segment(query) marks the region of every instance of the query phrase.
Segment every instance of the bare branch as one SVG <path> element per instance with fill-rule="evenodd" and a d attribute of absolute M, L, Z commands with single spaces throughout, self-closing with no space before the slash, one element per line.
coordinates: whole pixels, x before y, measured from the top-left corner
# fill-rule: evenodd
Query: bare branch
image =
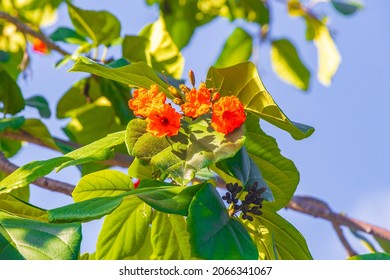
<path fill-rule="evenodd" d="M 357 255 L 357 253 L 351 246 L 344 235 L 340 226 L 340 225 L 334 222 L 332 224 L 334 229 L 336 232 L 342 244 L 347 251 L 349 257 L 351 257 Z"/>
<path fill-rule="evenodd" d="M 1 11 L 0 12 L 0 19 L 3 19 L 13 24 L 22 32 L 28 34 L 41 40 L 49 49 L 54 50 L 61 54 L 65 56 L 71 55 L 71 54 L 54 43 L 45 36 L 42 34 L 30 28 L 29 26 L 22 22 L 18 19 L 12 16 L 5 12 Z"/>
<path fill-rule="evenodd" d="M 294 196 L 287 206 L 286 208 L 294 210 L 303 213 L 307 214 L 314 217 L 319 217 L 339 225 L 343 225 L 352 229 L 358 230 L 386 240 L 390 241 L 390 231 L 381 227 L 356 219 L 337 213 L 333 212 L 327 204 L 319 199 L 306 196 Z"/>

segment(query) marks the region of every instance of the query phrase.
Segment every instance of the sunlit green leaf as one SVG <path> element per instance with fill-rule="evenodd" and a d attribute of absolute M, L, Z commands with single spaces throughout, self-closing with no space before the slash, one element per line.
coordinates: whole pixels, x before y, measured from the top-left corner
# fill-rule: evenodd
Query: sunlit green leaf
<path fill-rule="evenodd" d="M 24 55 L 24 51 L 26 47 L 26 41 L 24 35 L 18 31 L 17 27 L 11 23 L 5 22 L 3 21 L 0 25 L 0 50 L 8 54 L 8 56 L 3 54 L 3 60 L 0 60 L 0 69 L 3 68 L 15 82 L 16 81 L 21 70 L 18 66 L 22 61 Z"/>
<path fill-rule="evenodd" d="M 82 177 L 76 186 L 72 194 L 73 199 L 77 202 L 100 197 L 108 197 L 117 196 L 126 192 L 133 190 L 133 184 L 131 178 L 125 174 L 119 171 L 113 170 L 102 170 L 87 175 Z"/>
<path fill-rule="evenodd" d="M 261 211 L 264 213 L 260 216 L 255 216 L 253 222 L 246 222 L 246 226 L 251 229 L 251 234 L 256 243 L 259 247 L 258 248 L 261 257 L 267 259 L 271 258 L 271 259 L 275 258 L 285 260 L 308 260 L 313 259 L 311 255 L 306 242 L 302 235 L 293 225 L 276 213 L 276 212 L 265 207 Z M 275 243 L 276 252 L 273 252 L 271 243 Z M 261 248 L 265 249 L 265 252 L 260 252 Z"/>
<path fill-rule="evenodd" d="M 152 217 L 152 212 L 151 207 L 147 205 L 139 199 L 134 197 L 131 197 L 123 200 L 122 204 L 115 210 L 105 218 L 102 229 L 98 238 L 96 252 L 96 259 L 126 259 L 137 253 L 144 244 L 147 236 L 146 234 L 149 228 Z"/>
<path fill-rule="evenodd" d="M 189 242 L 189 235 L 187 231 L 187 224 L 185 218 L 181 216 L 157 212 L 153 219 L 151 231 L 151 239 L 153 250 L 152 258 L 159 260 L 182 260 L 180 259 L 188 260 L 191 256 L 191 250 Z"/>
<path fill-rule="evenodd" d="M 384 251 L 385 252 L 390 254 L 390 241 L 379 237 L 374 237 L 375 239 Z"/>
<path fill-rule="evenodd" d="M 14 215 L 25 218 L 39 220 L 43 221 L 47 221 L 47 214 L 46 210 L 30 204 L 10 194 L 14 193 L 13 191 L 10 193 L 4 193 L 0 194 L 0 208 L 1 210 Z M 17 190 L 19 189 L 14 189 Z"/>
<path fill-rule="evenodd" d="M 229 96 L 233 95 L 238 97 L 243 104 L 246 111 L 254 113 L 257 116 L 284 130 L 288 131 L 294 139 L 300 140 L 308 137 L 314 132 L 314 128 L 306 125 L 290 121 L 278 106 L 265 88 L 257 72 L 255 64 L 248 62 L 225 68 L 210 68 L 207 77 L 207 86 L 217 88 L 222 96 Z"/>
<path fill-rule="evenodd" d="M 19 150 L 20 150 L 22 146 L 22 142 L 17 140 L 3 138 L 1 139 L 0 140 L 0 150 L 6 158 L 10 158 L 17 154 Z"/>
<path fill-rule="evenodd" d="M 116 39 L 120 36 L 121 26 L 119 20 L 112 14 L 106 11 L 100 11 L 84 10 L 77 7 L 67 2 L 68 6 L 68 10 L 70 18 L 75 28 L 76 32 L 91 39 L 95 45 L 101 45 L 99 44 L 109 45 Z"/>
<path fill-rule="evenodd" d="M 165 137 L 159 138 L 154 136 L 146 131 L 146 121 L 141 119 L 134 119 L 129 124 L 126 130 L 126 143 L 129 153 L 139 159 L 142 164 L 149 164 L 158 167 L 163 171 L 169 173 L 175 181 L 184 186 L 193 179 L 197 171 L 227 157 L 233 156 L 244 144 L 245 138 L 242 133 L 242 129 L 238 129 L 227 135 L 211 130 L 206 120 L 199 119 L 188 126 L 189 132 L 181 132 L 176 136 L 170 137 L 169 142 Z"/>
<path fill-rule="evenodd" d="M 187 220 L 190 239 L 191 248 L 194 255 L 203 259 L 209 259 L 220 260 L 225 259 L 227 260 L 258 259 L 258 253 L 255 245 L 248 233 L 241 223 L 235 218 L 229 217 L 226 209 L 218 193 L 212 185 L 208 184 L 196 194 L 190 206 Z"/>
<path fill-rule="evenodd" d="M 242 0 L 230 1 L 228 0 L 227 3 L 229 7 L 229 12 L 230 18 L 235 19 L 242 18 L 250 22 L 255 22 L 261 25 L 265 25 L 269 24 L 270 18 L 269 14 L 269 10 L 266 3 L 262 1 L 252 0 Z"/>
<path fill-rule="evenodd" d="M 114 68 L 99 64 L 89 59 L 84 57 L 80 57 L 70 71 L 77 71 L 86 72 L 109 79 L 123 83 L 133 87 L 140 87 L 149 88 L 153 84 L 157 84 L 160 90 L 164 92 L 167 96 L 171 96 L 168 90 L 168 85 L 160 79 L 154 71 L 144 62 L 138 62 L 127 65 L 122 67 Z"/>
<path fill-rule="evenodd" d="M 323 85 L 328 86 L 331 84 L 332 79 L 336 72 L 341 62 L 341 57 L 336 46 L 326 25 L 318 20 L 312 17 L 307 16 L 306 21 L 308 32 L 313 34 L 309 35 L 309 39 L 313 39 L 317 49 L 318 55 L 318 71 L 317 75 L 318 79 Z"/>
<path fill-rule="evenodd" d="M 0 132 L 2 132 L 6 130 L 6 129 L 10 129 L 17 130 L 21 128 L 25 121 L 25 118 L 23 117 L 15 117 L 13 118 L 6 118 L 0 119 Z"/>
<path fill-rule="evenodd" d="M 309 86 L 310 76 L 310 72 L 302 62 L 295 47 L 289 40 L 285 39 L 281 39 L 277 40 L 273 40 L 271 50 L 271 59 L 273 68 L 276 73 L 281 79 L 294 86 L 298 88 L 303 90 L 307 90 Z"/>
<path fill-rule="evenodd" d="M 155 178 L 156 173 L 159 169 L 153 166 L 147 165 L 142 165 L 138 159 L 136 158 L 135 157 L 131 165 L 129 166 L 128 171 L 128 175 L 131 177 L 141 179 L 151 179 Z"/>
<path fill-rule="evenodd" d="M 20 260 L 24 259 L 29 260 L 74 260 L 78 258 L 81 240 L 81 227 L 79 223 L 65 224 L 50 224 L 42 222 L 13 216 L 0 211 L 0 259 L 15 260 Z"/>
<path fill-rule="evenodd" d="M 229 37 L 226 41 L 218 58 L 214 65 L 216 67 L 226 67 L 234 65 L 241 62 L 247 61 L 250 57 L 252 53 L 252 38 L 245 30 L 238 26 Z"/>
<path fill-rule="evenodd" d="M 39 113 L 42 118 L 50 118 L 51 114 L 51 113 L 48 102 L 47 101 L 43 96 L 33 96 L 25 100 L 27 106 L 33 107 L 37 109 L 38 109 Z"/>
<path fill-rule="evenodd" d="M 285 206 L 291 199 L 298 185 L 300 176 L 296 167 L 292 161 L 283 156 L 274 138 L 264 133 L 259 126 L 259 120 L 251 114 L 248 114 L 246 124 L 246 148 L 248 153 L 260 170 L 265 181 L 270 188 L 274 197 L 274 201 L 269 203 L 265 202 L 273 209 L 278 210 Z"/>

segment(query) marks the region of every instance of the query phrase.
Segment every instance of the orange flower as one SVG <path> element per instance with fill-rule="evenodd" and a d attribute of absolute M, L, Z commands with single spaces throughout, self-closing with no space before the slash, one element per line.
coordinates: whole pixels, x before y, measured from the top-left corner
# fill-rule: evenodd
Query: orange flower
<path fill-rule="evenodd" d="M 186 101 L 181 107 L 181 108 L 185 115 L 194 118 L 200 117 L 198 116 L 208 113 L 209 110 L 211 106 L 210 96 L 211 94 L 210 90 L 205 87 L 201 86 L 198 91 L 196 88 L 192 88 L 189 92 L 186 93 Z"/>
<path fill-rule="evenodd" d="M 128 101 L 129 108 L 133 110 L 135 115 L 143 117 L 147 117 L 152 109 L 163 106 L 166 100 L 166 97 L 164 93 L 160 92 L 157 85 L 151 85 L 150 91 L 144 88 L 136 89 L 134 92 L 134 98 Z"/>
<path fill-rule="evenodd" d="M 170 136 L 177 135 L 180 128 L 180 120 L 182 116 L 173 108 L 168 104 L 163 104 L 162 106 L 153 108 L 150 113 L 147 119 L 148 123 L 146 130 L 153 135 L 157 137 Z"/>
<path fill-rule="evenodd" d="M 212 121 L 211 125 L 216 131 L 224 133 L 225 135 L 233 131 L 241 126 L 245 121 L 246 117 L 243 105 L 238 98 L 234 96 L 228 97 L 222 97 L 213 105 L 212 110 L 213 110 L 212 117 Z"/>
<path fill-rule="evenodd" d="M 49 52 L 49 51 L 45 43 L 41 40 L 37 38 L 34 38 L 33 40 L 33 44 L 32 48 L 34 52 L 41 54 L 48 54 Z"/>

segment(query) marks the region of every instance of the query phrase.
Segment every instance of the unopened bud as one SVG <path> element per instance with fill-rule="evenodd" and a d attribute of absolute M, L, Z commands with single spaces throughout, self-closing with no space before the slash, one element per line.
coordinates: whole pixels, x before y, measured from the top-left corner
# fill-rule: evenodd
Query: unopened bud
<path fill-rule="evenodd" d="M 189 93 L 190 91 L 190 89 L 186 86 L 183 84 L 182 84 L 179 86 L 181 91 L 185 94 Z"/>
<path fill-rule="evenodd" d="M 194 70 L 190 70 L 188 74 L 188 76 L 193 87 L 195 87 L 195 75 L 193 71 Z"/>
<path fill-rule="evenodd" d="M 180 98 L 174 98 L 173 101 L 176 105 L 182 105 L 183 104 L 183 100 Z"/>
<path fill-rule="evenodd" d="M 214 92 L 214 94 L 212 96 L 212 102 L 213 102 L 220 98 L 220 93 L 216 92 Z"/>
<path fill-rule="evenodd" d="M 182 97 L 180 93 L 176 88 L 172 86 L 168 86 L 168 91 L 176 98 L 177 98 L 181 99 Z"/>

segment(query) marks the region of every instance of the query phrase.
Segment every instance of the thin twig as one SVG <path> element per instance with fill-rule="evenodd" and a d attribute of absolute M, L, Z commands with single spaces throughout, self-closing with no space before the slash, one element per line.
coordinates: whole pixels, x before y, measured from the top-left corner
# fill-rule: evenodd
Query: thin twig
<path fill-rule="evenodd" d="M 350 257 L 357 255 L 357 253 L 351 246 L 344 235 L 340 226 L 340 225 L 334 222 L 332 224 L 334 229 L 336 232 L 342 244 L 346 250 L 348 254 L 349 258 Z"/>
<path fill-rule="evenodd" d="M 52 41 L 42 34 L 32 29 L 27 25 L 16 18 L 3 11 L 0 11 L 0 19 L 3 19 L 13 24 L 22 32 L 30 35 L 41 40 L 50 49 L 56 51 L 64 56 L 66 56 L 71 55 L 71 54 L 54 43 Z"/>

